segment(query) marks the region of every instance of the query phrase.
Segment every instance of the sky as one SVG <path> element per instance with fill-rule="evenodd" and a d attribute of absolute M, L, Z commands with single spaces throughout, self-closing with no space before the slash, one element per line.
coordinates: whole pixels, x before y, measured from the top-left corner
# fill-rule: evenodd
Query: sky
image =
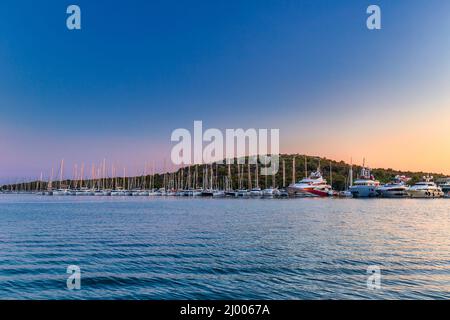
<path fill-rule="evenodd" d="M 281 153 L 299 153 L 361 163 L 364 156 L 371 167 L 450 173 L 450 18 L 450 2 L 445 0 L 336 1 L 328 0 L 281 0 L 253 1 L 222 0 L 106 1 L 95 0 L 51 1 L 3 0 L 0 4 L 0 181 L 38 177 L 41 171 L 46 175 L 64 158 L 66 163 L 65 175 L 70 177 L 74 165 L 100 163 L 105 158 L 118 167 L 126 166 L 130 172 L 141 170 L 145 162 L 155 162 L 160 169 L 173 144 L 169 138 L 175 128 L 193 129 L 193 120 L 202 120 L 205 128 L 279 128 Z M 381 30 L 367 30 L 367 7 L 373 3 L 381 7 Z M 66 8 L 74 3 L 81 8 L 81 30 L 68 30 Z"/>

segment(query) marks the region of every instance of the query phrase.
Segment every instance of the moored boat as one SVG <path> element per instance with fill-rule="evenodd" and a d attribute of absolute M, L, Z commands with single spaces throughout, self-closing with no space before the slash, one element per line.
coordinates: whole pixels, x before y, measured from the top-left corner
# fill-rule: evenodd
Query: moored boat
<path fill-rule="evenodd" d="M 450 181 L 448 181 L 440 186 L 441 188 L 444 193 L 444 197 L 449 198 L 450 198 Z"/>
<path fill-rule="evenodd" d="M 368 198 L 375 197 L 379 194 L 376 191 L 379 185 L 379 181 L 375 180 L 375 177 L 371 173 L 370 169 L 365 167 L 364 161 L 362 167 L 359 179 L 355 180 L 353 184 L 349 189 L 349 190 L 354 198 Z"/>
<path fill-rule="evenodd" d="M 409 197 L 414 198 L 440 198 L 444 196 L 444 193 L 441 188 L 436 185 L 433 181 L 433 177 L 432 177 L 426 176 L 428 177 L 424 177 L 423 181 L 419 182 L 408 188 L 407 193 Z"/>
<path fill-rule="evenodd" d="M 249 191 L 246 189 L 239 189 L 237 192 L 237 197 L 248 197 L 249 195 Z"/>
<path fill-rule="evenodd" d="M 263 190 L 262 193 L 263 197 L 267 197 L 268 198 L 277 196 L 281 193 L 280 192 L 277 188 L 270 187 Z"/>
<path fill-rule="evenodd" d="M 319 169 L 314 172 L 307 178 L 305 178 L 296 183 L 292 184 L 288 186 L 287 190 L 290 196 L 301 197 L 328 197 L 332 188 L 323 177 Z"/>
<path fill-rule="evenodd" d="M 125 196 L 125 193 L 123 189 L 119 188 L 116 189 L 111 191 L 111 196 Z"/>
<path fill-rule="evenodd" d="M 402 176 L 396 176 L 392 182 L 382 185 L 378 186 L 376 190 L 376 191 L 381 197 L 388 198 L 403 198 L 408 196 L 407 192 L 408 188 L 406 184 L 406 182 L 410 180 L 409 178 Z"/>
<path fill-rule="evenodd" d="M 221 190 L 214 190 L 213 192 L 213 196 L 214 198 L 218 198 L 225 197 L 225 192 Z"/>

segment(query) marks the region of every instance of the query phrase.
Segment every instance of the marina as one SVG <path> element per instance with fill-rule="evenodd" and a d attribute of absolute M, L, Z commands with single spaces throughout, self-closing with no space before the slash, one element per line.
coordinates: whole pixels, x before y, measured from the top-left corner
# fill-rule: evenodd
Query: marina
<path fill-rule="evenodd" d="M 12 313 L 23 310 L 13 300 L 61 300 L 66 310 L 86 314 L 77 300 L 99 300 L 99 311 L 128 315 L 139 310 L 170 319 L 286 319 L 306 311 L 361 315 L 334 300 L 450 300 L 450 90 L 449 0 L 380 0 L 370 4 L 361 1 L 295 0 L 271 1 L 136 1 L 124 2 L 80 1 L 71 5 L 56 1 L 5 1 L 0 16 L 0 300 L 11 300 Z M 325 309 L 312 300 L 324 300 Z M 389 312 L 374 305 L 380 315 Z M 32 302 L 35 307 L 53 304 Z M 104 300 L 123 300 L 106 305 Z"/>
<path fill-rule="evenodd" d="M 234 165 L 228 164 L 211 164 L 182 167 L 172 172 L 156 173 L 154 165 L 150 171 L 146 165 L 141 175 L 127 177 L 125 167 L 121 177 L 117 176 L 117 167 L 111 166 L 112 177 L 108 177 L 105 160 L 97 169 L 93 164 L 90 178 L 84 176 L 84 164 L 79 168 L 75 165 L 72 179 L 64 179 L 64 160 L 61 161 L 59 169 L 59 180 L 54 181 L 53 172 L 45 182 L 41 175 L 37 181 L 19 183 L 0 186 L 0 194 L 33 194 L 45 196 L 53 196 L 140 197 L 176 197 L 247 198 L 402 198 L 450 198 L 450 178 L 441 177 L 438 183 L 434 182 L 433 176 L 425 175 L 421 177 L 416 174 L 415 180 L 405 175 L 398 174 L 391 176 L 385 184 L 376 179 L 370 168 L 366 166 L 364 159 L 358 175 L 354 175 L 353 164 L 339 164 L 347 170 L 342 184 L 333 183 L 333 165 L 330 160 L 328 171 L 329 182 L 323 177 L 320 158 L 309 157 L 309 161 L 315 161 L 316 168 L 311 170 L 312 165 L 308 165 L 308 157 L 304 155 L 304 176 L 299 178 L 296 156 L 291 156 L 292 160 L 291 172 L 292 176 L 291 184 L 286 181 L 286 160 L 282 160 L 282 170 L 276 174 L 261 177 L 258 164 L 252 165 L 238 162 Z"/>

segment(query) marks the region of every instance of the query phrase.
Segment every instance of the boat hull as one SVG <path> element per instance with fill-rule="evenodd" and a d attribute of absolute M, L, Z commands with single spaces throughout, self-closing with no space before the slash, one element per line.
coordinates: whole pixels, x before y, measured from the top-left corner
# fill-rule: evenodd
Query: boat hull
<path fill-rule="evenodd" d="M 376 191 L 376 187 L 374 186 L 351 186 L 349 190 L 354 198 L 370 198 L 377 197 L 378 193 Z"/>
<path fill-rule="evenodd" d="M 325 189 L 313 188 L 315 187 L 307 188 L 302 188 L 292 187 L 292 186 L 287 188 L 287 189 L 289 196 L 298 197 L 328 197 L 329 195 L 329 190 Z"/>
<path fill-rule="evenodd" d="M 443 192 L 439 190 L 408 190 L 407 193 L 410 198 L 441 198 L 444 196 L 444 192 Z"/>

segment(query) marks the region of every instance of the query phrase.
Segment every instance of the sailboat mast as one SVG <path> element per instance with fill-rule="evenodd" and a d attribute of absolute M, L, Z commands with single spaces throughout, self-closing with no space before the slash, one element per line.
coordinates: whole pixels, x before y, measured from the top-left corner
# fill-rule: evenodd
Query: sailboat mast
<path fill-rule="evenodd" d="M 292 168 L 292 184 L 295 184 L 295 176 L 296 178 L 295 171 L 295 156 L 293 157 Z"/>
<path fill-rule="evenodd" d="M 251 177 L 250 162 L 248 162 L 248 169 L 247 167 L 248 171 L 247 169 L 248 173 L 248 189 L 252 189 Z"/>
<path fill-rule="evenodd" d="M 330 170 L 329 168 L 330 172 L 330 182 L 331 188 L 333 186 L 333 182 L 332 171 L 332 164 L 330 160 Z"/>
<path fill-rule="evenodd" d="M 126 180 L 126 170 L 124 166 L 123 171 L 123 183 L 122 185 L 123 189 L 126 189 L 126 184 L 125 186 Z"/>
<path fill-rule="evenodd" d="M 351 162 L 349 172 L 349 186 L 351 187 L 353 184 L 353 170 L 352 159 L 351 157 Z"/>
<path fill-rule="evenodd" d="M 258 164 L 256 161 L 255 170 L 255 188 L 258 188 L 259 187 L 258 172 Z"/>
<path fill-rule="evenodd" d="M 54 170 L 52 167 L 51 174 L 48 185 L 48 190 L 52 191 L 50 190 L 52 190 L 52 186 L 54 171 Z"/>
<path fill-rule="evenodd" d="M 304 159 L 305 173 L 305 178 L 309 177 L 308 176 L 307 163 L 307 156 L 305 155 Z"/>

